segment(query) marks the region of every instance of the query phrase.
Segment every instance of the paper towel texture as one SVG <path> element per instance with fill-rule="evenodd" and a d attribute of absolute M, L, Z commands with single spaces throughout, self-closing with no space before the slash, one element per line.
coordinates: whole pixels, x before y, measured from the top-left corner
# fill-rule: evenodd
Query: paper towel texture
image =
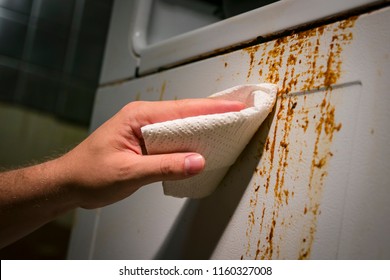
<path fill-rule="evenodd" d="M 141 128 L 142 133 L 148 154 L 156 154 L 180 152 L 196 152 L 202 154 L 207 162 L 203 173 L 187 179 L 175 181 L 167 181 L 163 182 L 164 194 L 177 197 L 201 198 L 211 194 L 217 187 L 227 172 L 229 168 L 235 161 L 258 129 L 261 124 L 271 111 L 275 103 L 277 91 L 277 87 L 272 84 L 251 84 L 237 86 L 212 95 L 210 98 L 236 100 L 246 103 L 246 108 L 241 111 L 191 117 L 147 125 Z"/>

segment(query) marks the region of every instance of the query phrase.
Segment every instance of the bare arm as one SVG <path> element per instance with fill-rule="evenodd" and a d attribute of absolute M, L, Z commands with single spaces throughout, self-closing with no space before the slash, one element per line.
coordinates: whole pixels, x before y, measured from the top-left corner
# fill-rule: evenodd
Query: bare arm
<path fill-rule="evenodd" d="M 51 220 L 73 208 L 77 207 L 76 197 L 70 192 L 69 183 L 61 165 L 60 159 L 41 164 L 0 174 L 0 248 L 16 240 L 33 231 Z"/>
<path fill-rule="evenodd" d="M 153 102 L 134 102 L 127 105 L 71 151 L 57 159 L 33 166 L 0 174 L 0 248 L 20 238 L 60 215 L 70 210 L 78 207 L 89 208 L 98 208 L 119 201 L 129 196 L 142 186 L 156 181 L 182 179 L 192 176 L 202 171 L 205 163 L 202 156 L 191 152 L 159 155 L 143 155 L 141 127 L 148 124 L 190 116 L 242 110 L 244 106 L 242 103 L 219 100 L 199 99 L 193 100 Z"/>

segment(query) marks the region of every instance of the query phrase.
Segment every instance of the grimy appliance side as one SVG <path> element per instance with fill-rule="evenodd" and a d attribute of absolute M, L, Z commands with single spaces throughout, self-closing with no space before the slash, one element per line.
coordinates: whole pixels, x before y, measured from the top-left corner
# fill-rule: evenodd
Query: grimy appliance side
<path fill-rule="evenodd" d="M 125 200 L 105 208 L 92 211 L 79 210 L 69 249 L 69 258 L 118 259 L 378 259 L 390 259 L 390 148 L 388 142 L 390 138 L 390 69 L 389 52 L 390 48 L 389 7 L 383 5 L 376 8 L 363 9 L 268 36 L 259 43 L 214 55 L 188 63 L 106 84 L 99 88 L 95 104 L 92 129 L 98 126 L 128 102 L 136 100 L 164 100 L 203 97 L 239 84 L 267 82 L 277 84 L 279 88 L 276 106 L 212 195 L 200 200 L 181 199 L 164 196 L 160 182 L 141 189 Z M 256 29 L 256 25 L 241 27 Z"/>

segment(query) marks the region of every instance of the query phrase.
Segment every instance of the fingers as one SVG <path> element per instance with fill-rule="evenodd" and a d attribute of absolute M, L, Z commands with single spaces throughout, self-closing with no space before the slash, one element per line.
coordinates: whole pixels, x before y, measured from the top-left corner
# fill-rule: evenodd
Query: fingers
<path fill-rule="evenodd" d="M 234 111 L 239 111 L 246 107 L 244 103 L 236 101 L 222 100 L 210 99 L 204 98 L 206 99 L 189 99 L 173 101 L 168 101 L 160 106 L 165 110 L 171 110 L 171 114 L 175 114 L 174 119 L 187 117 L 199 115 L 203 115 L 221 113 L 229 112 Z M 164 117 L 169 117 L 169 115 L 165 115 Z M 161 121 L 165 121 L 168 119 L 160 120 Z"/>
<path fill-rule="evenodd" d="M 176 153 L 172 154 L 166 154 L 158 155 L 142 156 L 138 162 L 137 169 L 138 177 L 141 185 L 150 184 L 148 183 L 159 181 L 176 180 L 188 178 L 201 172 L 205 166 L 205 159 L 201 155 L 194 153 Z"/>
<path fill-rule="evenodd" d="M 126 111 L 130 114 L 129 118 L 135 119 L 139 128 L 145 125 L 160 122 L 177 119 L 194 116 L 222 113 L 235 111 L 239 111 L 245 108 L 245 104 L 241 102 L 224 100 L 209 99 L 205 98 L 206 99 L 190 99 L 170 101 L 150 102 L 135 102 L 128 104 Z"/>

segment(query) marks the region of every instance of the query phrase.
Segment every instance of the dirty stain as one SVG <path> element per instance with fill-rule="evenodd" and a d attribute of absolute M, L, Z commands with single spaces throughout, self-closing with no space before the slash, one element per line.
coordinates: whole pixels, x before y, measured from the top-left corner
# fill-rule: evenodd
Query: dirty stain
<path fill-rule="evenodd" d="M 255 56 L 257 49 L 258 51 L 259 46 L 260 45 L 252 47 L 251 48 L 252 51 L 248 53 L 250 57 L 249 68 L 247 76 L 248 79 L 250 77 L 252 73 L 252 69 L 254 68 Z"/>
<path fill-rule="evenodd" d="M 335 134 L 342 129 L 342 124 L 337 122 L 336 106 L 332 93 L 332 88 L 343 74 L 342 55 L 343 50 L 353 39 L 352 29 L 358 17 L 352 17 L 345 20 L 298 33 L 243 50 L 249 58 L 248 80 L 256 76 L 259 81 L 279 84 L 278 98 L 270 131 L 263 148 L 261 161 L 255 171 L 251 196 L 249 202 L 249 208 L 246 232 L 247 241 L 241 259 L 271 259 L 284 258 L 286 250 L 297 259 L 309 259 L 315 236 L 324 184 L 327 176 L 327 167 L 332 156 L 331 145 Z M 289 237 L 291 232 L 295 232 L 294 236 L 298 236 L 293 246 Z"/>
<path fill-rule="evenodd" d="M 138 91 L 135 97 L 135 101 L 137 101 L 141 100 L 141 93 L 139 92 Z"/>
<path fill-rule="evenodd" d="M 162 101 L 164 98 L 164 96 L 166 88 L 166 81 L 164 81 L 161 87 L 159 99 L 159 101 Z"/>

